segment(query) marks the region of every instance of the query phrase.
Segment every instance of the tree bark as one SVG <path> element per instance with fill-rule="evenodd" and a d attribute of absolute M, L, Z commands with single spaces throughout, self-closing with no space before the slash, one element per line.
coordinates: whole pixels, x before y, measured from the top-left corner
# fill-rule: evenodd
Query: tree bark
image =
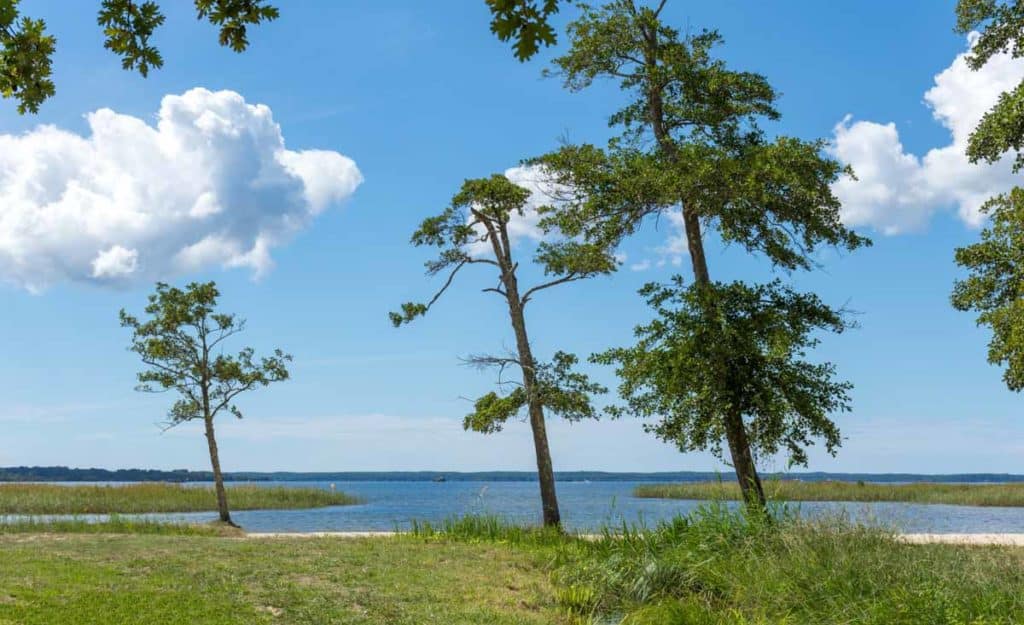
<path fill-rule="evenodd" d="M 730 410 L 722 415 L 728 446 L 744 500 L 750 505 L 765 510 L 766 501 L 741 414 Z M 681 207 L 695 284 L 700 288 L 709 287 L 711 283 L 703 243 L 699 212 L 694 203 L 685 198 L 681 198 Z M 658 86 L 648 82 L 647 93 L 647 110 L 652 130 L 659 148 L 672 164 L 677 162 L 677 146 L 665 127 L 664 108 L 661 91 Z M 657 54 L 658 48 L 657 33 L 645 29 L 643 33 L 647 44 L 644 61 L 649 70 L 657 67 Z M 708 323 L 715 323 L 710 313 Z"/>
<path fill-rule="evenodd" d="M 543 522 L 545 526 L 560 526 L 560 513 L 557 499 L 553 467 L 546 429 L 543 407 L 537 388 L 535 363 L 526 330 L 524 314 L 514 276 L 510 284 L 506 283 L 507 295 L 511 320 L 516 337 L 518 355 L 522 370 L 524 389 L 527 395 L 529 419 L 534 440 L 536 460 L 543 512 Z"/>
<path fill-rule="evenodd" d="M 211 463 L 214 479 L 218 506 L 219 518 L 221 522 L 237 527 L 231 519 L 228 506 L 227 496 L 220 464 L 217 443 L 216 443 L 212 418 L 208 417 L 204 419 L 205 425 L 205 432 L 208 443 Z"/>
<path fill-rule="evenodd" d="M 560 527 L 561 523 L 551 456 L 547 434 L 542 402 L 537 387 L 536 365 L 527 334 L 523 304 L 519 291 L 517 278 L 515 274 L 516 266 L 511 257 L 511 247 L 507 229 L 507 222 L 495 222 L 480 213 L 475 213 L 487 229 L 495 256 L 501 270 L 501 279 L 517 344 L 518 359 L 522 373 L 524 390 L 526 394 L 529 419 L 534 442 L 539 485 L 542 503 L 543 524 L 548 527 Z"/>

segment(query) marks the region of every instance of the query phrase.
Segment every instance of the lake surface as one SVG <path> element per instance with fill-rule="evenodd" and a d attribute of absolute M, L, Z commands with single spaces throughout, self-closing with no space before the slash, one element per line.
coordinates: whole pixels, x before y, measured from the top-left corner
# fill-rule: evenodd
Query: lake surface
<path fill-rule="evenodd" d="M 538 486 L 534 483 L 518 481 L 451 481 L 438 483 L 419 481 L 353 481 L 335 483 L 337 490 L 360 497 L 365 502 L 356 505 L 300 510 L 268 510 L 231 512 L 235 521 L 251 532 L 285 531 L 290 532 L 392 530 L 408 528 L 413 520 L 437 523 L 450 518 L 471 514 L 493 514 L 519 524 L 539 524 L 541 516 Z M 881 502 L 802 502 L 791 506 L 805 516 L 844 515 L 853 520 L 893 527 L 905 532 L 957 533 L 1024 532 L 1024 508 L 977 507 Z M 565 527 L 574 530 L 595 530 L 610 525 L 645 523 L 651 525 L 679 514 L 687 514 L 702 504 L 698 501 L 633 498 L 633 487 L 648 481 L 567 481 L 557 485 L 560 506 Z M 149 518 L 200 521 L 212 520 L 216 513 L 191 513 L 168 515 L 143 515 Z M 255 482 L 267 486 L 330 488 L 330 482 L 286 482 Z"/>

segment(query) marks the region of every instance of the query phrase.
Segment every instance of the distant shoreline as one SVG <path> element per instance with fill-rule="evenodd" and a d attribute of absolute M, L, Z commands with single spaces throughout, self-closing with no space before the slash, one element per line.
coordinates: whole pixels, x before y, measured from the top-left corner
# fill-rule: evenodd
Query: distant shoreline
<path fill-rule="evenodd" d="M 359 471 L 351 472 L 225 472 L 225 480 L 235 482 L 364 482 L 368 481 L 429 482 L 442 478 L 446 481 L 465 482 L 516 482 L 535 481 L 536 473 L 526 471 L 494 471 L 472 472 L 444 471 Z M 177 470 L 76 468 L 62 467 L 0 467 L 0 482 L 139 482 L 156 481 L 179 482 L 206 482 L 212 480 L 211 472 L 204 471 Z M 993 483 L 1024 482 L 1023 474 L 973 473 L 941 474 L 793 472 L 762 474 L 765 479 L 816 481 L 859 481 L 881 483 L 922 482 L 963 483 Z M 556 480 L 562 482 L 701 482 L 734 479 L 731 473 L 706 471 L 653 472 L 556 471 Z"/>

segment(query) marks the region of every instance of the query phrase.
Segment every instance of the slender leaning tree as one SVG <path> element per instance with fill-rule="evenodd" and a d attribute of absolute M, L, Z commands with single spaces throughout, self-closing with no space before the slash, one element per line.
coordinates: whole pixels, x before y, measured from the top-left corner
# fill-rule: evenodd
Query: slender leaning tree
<path fill-rule="evenodd" d="M 192 282 L 183 290 L 159 282 L 145 309 L 148 318 L 142 320 L 122 310 L 120 314 L 121 325 L 132 330 L 130 350 L 138 354 L 148 369 L 139 373 L 137 389 L 144 392 L 176 391 L 180 396 L 168 412 L 168 427 L 195 420 L 203 420 L 214 480 L 220 521 L 232 525 L 214 429 L 214 418 L 224 410 L 240 419 L 243 415 L 234 402 L 239 394 L 289 378 L 286 364 L 292 357 L 276 349 L 274 355 L 256 360 L 252 348 L 244 348 L 235 355 L 224 354 L 224 341 L 245 330 L 245 322 L 234 315 L 216 312 L 219 291 L 213 282 L 200 284 Z"/>
<path fill-rule="evenodd" d="M 705 251 L 704 233 L 712 229 L 725 244 L 736 244 L 787 271 L 814 268 L 813 253 L 821 244 L 851 250 L 870 242 L 841 225 L 840 204 L 829 187 L 845 170 L 834 160 L 823 156 L 824 143 L 782 136 L 770 141 L 759 127 L 760 120 L 780 117 L 774 106 L 777 94 L 762 75 L 731 70 L 711 53 L 721 39 L 714 30 L 683 36 L 660 19 L 665 2 L 649 7 L 630 0 L 616 0 L 599 8 L 581 7 L 582 15 L 569 25 L 569 52 L 554 60 L 555 70 L 570 90 L 583 90 L 599 79 L 617 80 L 630 99 L 609 121 L 623 132 L 604 149 L 589 145 L 569 145 L 538 160 L 559 184 L 578 192 L 567 208 L 547 217 L 566 234 L 613 246 L 640 227 L 645 218 L 669 210 L 680 210 L 693 274 L 691 293 L 679 297 L 726 341 L 739 330 L 728 325 L 743 315 L 734 294 L 751 288 L 713 282 Z M 816 414 L 843 403 L 842 386 L 825 385 L 825 396 L 810 395 L 816 406 L 796 409 L 784 405 L 796 399 L 777 392 L 770 402 L 783 402 L 772 411 L 791 418 L 785 426 L 763 431 L 753 429 L 764 420 L 749 412 L 748 381 L 737 373 L 725 379 L 732 388 L 724 392 L 709 392 L 683 375 L 672 392 L 696 398 L 702 418 L 677 421 L 685 430 L 671 436 L 682 448 L 717 448 L 712 441 L 724 438 L 746 501 L 765 504 L 754 456 L 758 449 L 769 452 L 778 445 L 783 431 L 791 441 L 822 433 L 830 445 L 838 440 L 829 424 L 811 427 L 799 415 Z M 756 359 L 777 348 L 759 341 L 739 340 L 735 347 L 750 350 L 720 361 L 715 350 L 697 351 L 683 367 L 704 367 L 706 375 L 748 357 Z M 769 294 L 776 315 L 806 314 L 820 317 L 820 310 L 812 310 L 774 286 Z"/>
<path fill-rule="evenodd" d="M 519 282 L 519 267 L 509 229 L 510 220 L 524 215 L 530 195 L 528 190 L 513 183 L 501 174 L 490 178 L 467 180 L 444 213 L 425 219 L 412 237 L 412 244 L 433 246 L 439 249 L 438 257 L 426 264 L 428 275 L 447 274 L 444 284 L 428 303 L 405 303 L 400 312 L 390 313 L 392 323 L 397 327 L 426 313 L 450 286 L 458 273 L 468 265 L 486 265 L 497 273 L 498 285 L 484 290 L 499 295 L 506 302 L 516 345 L 515 352 L 506 356 L 477 356 L 470 359 L 471 364 L 496 367 L 502 371 L 510 367 L 519 370 L 519 380 L 512 382 L 499 376 L 499 385 L 513 390 L 502 395 L 492 391 L 478 399 L 463 424 L 466 429 L 486 433 L 499 432 L 504 423 L 525 410 L 533 435 L 544 522 L 548 526 L 559 526 L 561 522 L 545 419 L 545 411 L 573 421 L 597 416 L 589 396 L 606 391 L 582 374 L 571 371 L 577 360 L 572 354 L 558 352 L 551 363 L 538 363 L 529 339 L 525 314 L 526 306 L 540 291 L 571 282 L 613 272 L 617 263 L 605 246 L 569 240 L 546 241 L 539 244 L 534 259 L 544 270 L 549 280 L 530 287 L 522 287 Z"/>

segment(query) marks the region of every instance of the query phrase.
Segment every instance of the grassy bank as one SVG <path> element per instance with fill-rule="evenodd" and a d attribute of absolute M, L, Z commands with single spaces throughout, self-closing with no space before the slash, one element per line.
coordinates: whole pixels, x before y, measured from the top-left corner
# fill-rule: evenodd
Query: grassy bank
<path fill-rule="evenodd" d="M 0 535 L 23 534 L 49 535 L 62 534 L 120 534 L 182 536 L 243 536 L 244 532 L 238 528 L 219 523 L 192 524 L 123 518 L 115 514 L 103 520 L 95 521 L 74 518 L 68 519 L 19 518 L 15 520 L 0 518 Z"/>
<path fill-rule="evenodd" d="M 99 625 L 133 622 L 204 625 L 357 623 L 363 625 L 392 624 L 737 625 L 1008 625 L 1024 621 L 1024 549 L 903 544 L 884 531 L 831 522 L 780 519 L 772 523 L 728 512 L 720 506 L 646 530 L 626 529 L 587 539 L 542 530 L 511 527 L 493 518 L 467 518 L 433 526 L 418 524 L 409 535 L 389 538 L 241 540 L 237 538 L 154 535 L 0 535 L 0 624 L 36 625 L 64 622 Z"/>
<path fill-rule="evenodd" d="M 166 483 L 139 483 L 120 486 L 64 486 L 48 484 L 0 484 L 0 515 L 146 513 L 161 513 L 209 511 L 216 510 L 216 497 L 212 488 L 179 485 Z M 332 506 L 356 503 L 356 499 L 346 494 L 318 489 L 240 485 L 228 487 L 228 500 L 232 510 L 269 509 L 293 509 Z"/>
<path fill-rule="evenodd" d="M 771 480 L 764 483 L 766 494 L 772 499 L 778 501 L 815 501 L 896 502 L 929 503 L 957 505 L 1024 507 L 1024 483 L 982 484 L 942 484 L 936 483 L 884 484 L 832 481 L 810 482 L 782 480 Z M 707 482 L 641 485 L 635 488 L 634 494 L 639 497 L 721 501 L 739 499 L 740 491 L 737 484 L 731 481 Z"/>

